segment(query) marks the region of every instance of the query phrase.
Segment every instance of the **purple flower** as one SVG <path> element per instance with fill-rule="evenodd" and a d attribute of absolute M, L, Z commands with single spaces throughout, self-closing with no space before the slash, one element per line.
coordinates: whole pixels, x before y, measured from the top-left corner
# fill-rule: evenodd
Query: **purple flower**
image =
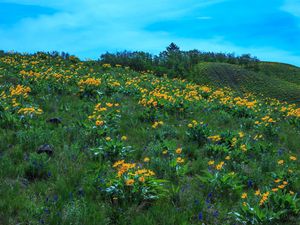
<path fill-rule="evenodd" d="M 253 182 L 250 180 L 248 180 L 248 184 L 246 185 L 250 188 L 251 187 L 253 187 Z"/>
<path fill-rule="evenodd" d="M 84 196 L 84 192 L 83 188 L 79 188 L 78 193 L 79 196 Z"/>
<path fill-rule="evenodd" d="M 54 195 L 53 199 L 55 202 L 58 201 L 58 196 L 56 195 Z"/>
<path fill-rule="evenodd" d="M 278 155 L 281 156 L 283 154 L 284 150 L 285 149 L 280 148 L 279 150 L 278 148 Z"/>
<path fill-rule="evenodd" d="M 217 210 L 213 213 L 214 218 L 215 217 L 218 217 L 218 213 L 219 214 Z"/>
<path fill-rule="evenodd" d="M 203 220 L 203 215 L 201 211 L 198 215 L 198 219 L 201 220 Z"/>
<path fill-rule="evenodd" d="M 44 211 L 46 214 L 50 214 L 50 210 L 47 208 L 45 209 L 44 210 Z"/>

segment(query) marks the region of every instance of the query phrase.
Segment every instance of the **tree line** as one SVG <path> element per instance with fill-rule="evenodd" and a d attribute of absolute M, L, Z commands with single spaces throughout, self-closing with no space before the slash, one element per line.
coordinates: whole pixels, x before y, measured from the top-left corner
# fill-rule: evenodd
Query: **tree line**
<path fill-rule="evenodd" d="M 139 71 L 152 71 L 158 75 L 167 74 L 172 77 L 186 77 L 192 70 L 194 66 L 201 62 L 213 62 L 226 63 L 238 65 L 242 66 L 248 69 L 258 70 L 258 64 L 259 60 L 255 57 L 253 57 L 249 54 L 244 54 L 237 56 L 233 53 L 225 53 L 203 52 L 196 50 L 182 51 L 176 44 L 172 43 L 164 50 L 157 55 L 153 55 L 149 53 L 141 51 L 125 51 L 113 53 L 106 52 L 106 53 L 101 55 L 99 61 L 101 63 L 108 63 L 112 65 L 118 64 L 123 66 L 127 66 L 134 70 Z"/>

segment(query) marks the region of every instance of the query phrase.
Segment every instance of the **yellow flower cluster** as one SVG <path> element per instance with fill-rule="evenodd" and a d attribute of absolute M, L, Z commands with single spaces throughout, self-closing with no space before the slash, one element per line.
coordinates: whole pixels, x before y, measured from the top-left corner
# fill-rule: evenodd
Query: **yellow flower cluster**
<path fill-rule="evenodd" d="M 256 100 L 252 101 L 247 100 L 249 99 L 244 98 L 244 99 L 240 97 L 235 97 L 233 100 L 235 101 L 235 105 L 242 106 L 246 106 L 248 108 L 254 108 L 257 102 Z"/>
<path fill-rule="evenodd" d="M 22 97 L 26 98 L 28 97 L 28 93 L 31 92 L 31 88 L 29 87 L 27 87 L 22 85 L 18 85 L 15 87 L 11 87 L 10 90 L 10 95 L 13 96 L 24 96 Z"/>
<path fill-rule="evenodd" d="M 275 188 L 272 189 L 273 192 L 276 192 L 280 189 L 284 189 L 288 183 L 287 181 L 283 181 L 281 182 L 281 180 L 279 179 L 274 180 L 274 181 L 277 185 L 278 183 L 279 185 Z M 281 183 L 280 185 L 279 183 Z"/>
<path fill-rule="evenodd" d="M 105 120 L 103 118 L 103 112 L 105 112 L 114 107 L 118 107 L 119 105 L 119 103 L 105 103 L 105 105 L 102 105 L 102 103 L 99 103 L 95 105 L 94 110 L 92 114 L 93 115 L 88 116 L 89 121 L 90 120 L 94 120 L 96 126 L 103 126 L 105 124 Z M 116 112 L 120 112 L 120 110 L 118 109 L 116 109 Z"/>
<path fill-rule="evenodd" d="M 142 175 L 146 177 L 153 176 L 156 174 L 151 170 L 145 169 L 137 169 L 139 170 L 135 171 L 134 175 Z"/>
<path fill-rule="evenodd" d="M 237 143 L 237 138 L 235 137 L 233 137 L 231 141 L 231 147 L 235 147 Z"/>
<path fill-rule="evenodd" d="M 222 138 L 221 139 L 220 135 L 216 135 L 212 136 L 209 136 L 208 139 L 213 140 L 211 141 L 217 142 L 221 140 Z"/>
<path fill-rule="evenodd" d="M 108 83 L 109 85 L 113 87 L 117 87 L 121 86 L 120 82 L 116 81 Z"/>
<path fill-rule="evenodd" d="M 37 72 L 35 72 L 31 70 L 28 72 L 24 70 L 21 70 L 20 73 L 21 74 L 23 78 L 30 78 L 36 80 L 39 78 L 41 78 L 41 73 Z"/>
<path fill-rule="evenodd" d="M 111 65 L 107 63 L 106 64 L 102 64 L 102 67 L 105 68 L 111 68 Z"/>
<path fill-rule="evenodd" d="M 261 121 L 255 121 L 256 126 L 257 125 L 259 125 L 263 124 L 265 126 L 269 126 L 269 124 L 277 122 L 275 120 L 268 115 L 267 115 L 263 117 L 262 116 Z"/>
<path fill-rule="evenodd" d="M 259 204 L 261 206 L 262 205 L 268 200 L 270 192 L 268 191 L 262 194 L 259 194 L 261 197 Z"/>
<path fill-rule="evenodd" d="M 290 108 L 287 114 L 287 116 L 291 116 L 298 117 L 299 119 L 300 115 L 300 108 L 295 109 L 291 108 Z"/>
<path fill-rule="evenodd" d="M 192 122 L 188 124 L 188 127 L 191 128 L 196 127 L 198 124 L 203 125 L 203 122 L 199 122 L 199 124 L 196 120 L 192 120 Z"/>
<path fill-rule="evenodd" d="M 18 114 L 31 115 L 35 114 L 38 115 L 43 113 L 44 112 L 40 109 L 38 109 L 31 107 L 27 107 L 29 108 L 22 108 L 18 110 Z"/>
<path fill-rule="evenodd" d="M 113 167 L 116 168 L 117 168 L 117 176 L 119 177 L 121 176 L 126 172 L 131 169 L 136 167 L 136 164 L 134 163 L 125 163 L 125 161 L 123 160 L 119 161 L 118 161 L 113 164 Z"/>
<path fill-rule="evenodd" d="M 163 125 L 163 121 L 158 121 L 154 122 L 154 124 L 152 125 L 152 129 L 153 127 L 154 129 L 161 125 Z"/>
<path fill-rule="evenodd" d="M 210 97 L 211 99 L 215 98 L 216 99 L 224 97 L 226 95 L 224 91 L 221 89 L 214 91 Z"/>
<path fill-rule="evenodd" d="M 184 163 L 185 160 L 181 157 L 177 157 L 176 161 L 179 165 L 180 164 Z"/>
<path fill-rule="evenodd" d="M 81 79 L 78 83 L 78 84 L 80 87 L 87 86 L 99 86 L 101 83 L 101 79 L 91 78 L 86 78 L 88 79 L 83 80 L 85 79 Z"/>
<path fill-rule="evenodd" d="M 300 117 L 300 108 L 298 108 L 293 111 L 293 115 L 297 117 Z"/>
<path fill-rule="evenodd" d="M 119 178 L 125 175 L 125 185 L 128 186 L 132 186 L 135 182 L 135 180 L 137 180 L 142 183 L 144 183 L 148 177 L 151 177 L 155 175 L 155 174 L 152 170 L 146 169 L 136 168 L 136 164 L 134 163 L 127 163 L 123 160 L 121 160 L 114 163 L 113 167 L 117 169 L 117 177 Z"/>
<path fill-rule="evenodd" d="M 200 86 L 200 90 L 206 93 L 207 93 L 211 92 L 211 88 L 210 88 L 206 86 L 202 86 L 201 88 Z"/>

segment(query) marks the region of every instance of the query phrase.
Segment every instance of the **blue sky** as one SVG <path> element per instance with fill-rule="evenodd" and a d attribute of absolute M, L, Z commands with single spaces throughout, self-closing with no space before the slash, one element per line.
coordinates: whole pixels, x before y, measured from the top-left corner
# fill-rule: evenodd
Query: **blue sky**
<path fill-rule="evenodd" d="M 65 51 L 83 58 L 97 58 L 106 51 L 137 50 L 147 51 L 155 54 L 162 50 L 173 41 L 184 50 L 197 49 L 204 51 L 233 52 L 237 54 L 250 53 L 263 60 L 284 62 L 300 66 L 300 0 L 164 0 L 40 0 L 0 0 L 0 49 L 24 52 L 47 51 Z"/>

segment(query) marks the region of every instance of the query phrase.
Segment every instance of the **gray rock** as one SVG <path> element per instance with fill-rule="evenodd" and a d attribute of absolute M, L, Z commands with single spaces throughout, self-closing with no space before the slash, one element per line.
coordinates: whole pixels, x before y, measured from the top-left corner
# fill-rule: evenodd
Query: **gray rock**
<path fill-rule="evenodd" d="M 49 123 L 56 124 L 61 124 L 62 122 L 61 118 L 57 117 L 53 117 L 55 118 L 51 118 L 47 119 L 48 124 Z"/>
<path fill-rule="evenodd" d="M 54 152 L 54 151 L 53 147 L 48 144 L 43 144 L 45 145 L 41 145 L 37 150 L 37 153 L 40 154 L 45 153 L 49 155 L 50 157 Z"/>

